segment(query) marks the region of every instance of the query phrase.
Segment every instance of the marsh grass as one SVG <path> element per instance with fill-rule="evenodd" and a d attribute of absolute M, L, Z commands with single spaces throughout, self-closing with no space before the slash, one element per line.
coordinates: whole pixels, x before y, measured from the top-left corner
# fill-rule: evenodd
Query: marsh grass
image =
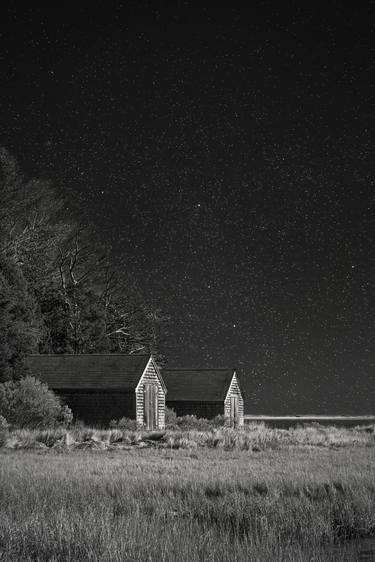
<path fill-rule="evenodd" d="M 22 429 L 4 433 L 0 442 L 0 446 L 12 448 L 40 448 L 41 444 L 49 448 L 54 447 L 61 448 L 98 448 L 104 450 L 129 446 L 155 446 L 159 448 L 178 449 L 214 448 L 228 450 L 236 450 L 254 452 L 283 449 L 291 446 L 320 448 L 371 447 L 375 445 L 375 426 L 371 425 L 364 427 L 346 428 L 342 427 L 313 425 L 288 429 L 271 428 L 261 424 L 251 424 L 242 430 L 235 430 L 223 427 L 219 428 L 214 427 L 205 431 L 194 429 L 184 431 L 180 430 L 168 430 L 164 432 L 150 432 L 117 428 L 108 430 L 79 426 L 68 428 L 57 428 L 46 430 L 32 430 Z"/>
<path fill-rule="evenodd" d="M 110 561 L 235 561 L 253 561 L 345 560 L 343 552 L 338 553 L 324 546 L 349 539 L 375 534 L 375 459 L 374 432 L 369 431 L 328 428 L 297 428 L 291 431 L 269 429 L 263 426 L 253 426 L 240 433 L 231 430 L 168 432 L 164 435 L 115 429 L 108 431 L 85 428 L 28 432 L 24 430 L 11 433 L 8 438 L 30 443 L 42 443 L 45 447 L 39 451 L 0 449 L 0 560 L 81 561 L 91 560 Z M 103 443 L 93 450 L 79 450 L 74 444 Z"/>

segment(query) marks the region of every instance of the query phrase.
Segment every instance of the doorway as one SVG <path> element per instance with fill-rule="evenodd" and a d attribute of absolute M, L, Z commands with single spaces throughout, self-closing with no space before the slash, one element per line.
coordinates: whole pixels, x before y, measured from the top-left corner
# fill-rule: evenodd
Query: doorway
<path fill-rule="evenodd" d="M 155 384 L 145 384 L 144 391 L 144 419 L 145 425 L 147 430 L 153 430 L 158 428 L 158 386 Z"/>
<path fill-rule="evenodd" d="M 231 396 L 230 399 L 230 418 L 231 426 L 234 427 L 238 427 L 239 417 L 239 409 L 238 396 Z"/>

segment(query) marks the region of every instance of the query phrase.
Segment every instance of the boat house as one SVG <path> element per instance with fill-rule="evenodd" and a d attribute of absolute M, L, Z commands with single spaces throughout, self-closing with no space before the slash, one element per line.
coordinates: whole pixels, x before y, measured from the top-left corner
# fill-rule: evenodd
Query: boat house
<path fill-rule="evenodd" d="M 218 415 L 223 415 L 229 419 L 234 426 L 243 426 L 244 400 L 239 384 L 235 369 L 163 369 L 162 374 L 167 388 L 166 407 L 173 409 L 178 416 L 189 415 L 194 415 L 200 418 L 213 418 Z"/>
<path fill-rule="evenodd" d="M 148 429 L 163 429 L 165 425 L 165 403 L 166 387 L 154 359 L 149 355 L 103 354 L 61 355 L 33 355 L 28 357 L 28 366 L 32 374 L 48 385 L 72 410 L 75 419 L 90 424 L 108 424 L 111 420 L 125 417 L 136 420 L 138 424 Z"/>

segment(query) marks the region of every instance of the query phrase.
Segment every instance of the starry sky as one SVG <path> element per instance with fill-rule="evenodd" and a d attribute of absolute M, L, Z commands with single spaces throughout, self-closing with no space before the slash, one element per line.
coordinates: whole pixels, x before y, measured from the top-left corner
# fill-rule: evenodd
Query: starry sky
<path fill-rule="evenodd" d="M 45 8 L 9 3 L 0 20 L 0 144 L 12 151 L 28 175 L 50 179 L 94 223 L 98 238 L 111 246 L 114 258 L 125 261 L 126 271 L 154 307 L 160 307 L 171 315 L 164 351 L 170 366 L 237 366 L 250 413 L 374 413 L 375 325 L 375 128 L 375 50 L 374 19 L 367 4 L 345 8 L 341 2 L 325 2 L 324 10 L 314 3 L 305 8 L 300 2 L 252 2 L 245 8 L 204 3 L 198 8 L 187 2 L 102 2 L 99 8 L 82 3 Z"/>

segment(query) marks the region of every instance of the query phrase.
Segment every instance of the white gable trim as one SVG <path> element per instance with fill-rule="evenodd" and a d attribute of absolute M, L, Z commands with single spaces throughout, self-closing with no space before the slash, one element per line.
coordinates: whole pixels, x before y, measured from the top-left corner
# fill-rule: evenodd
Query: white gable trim
<path fill-rule="evenodd" d="M 152 356 L 151 355 L 151 360 L 155 369 L 156 372 L 159 380 L 164 390 L 165 394 L 167 394 L 167 389 L 163 379 L 160 371 L 157 365 Z"/>
<path fill-rule="evenodd" d="M 142 381 L 142 380 L 149 366 L 152 359 L 151 355 L 150 357 L 139 380 L 139 381 L 135 389 L 135 392 L 139 392 L 138 391 L 141 385 Z"/>
<path fill-rule="evenodd" d="M 236 371 L 234 368 L 230 384 L 229 385 L 227 393 L 225 397 L 224 402 L 226 401 L 230 393 L 233 381 L 235 380 L 238 386 L 242 397 L 243 397 L 242 391 L 240 386 L 236 372 Z"/>
<path fill-rule="evenodd" d="M 151 355 L 150 358 L 147 363 L 138 383 L 135 389 L 136 394 L 141 386 L 143 378 L 145 375 L 150 365 L 151 364 L 152 364 L 154 368 L 160 383 L 163 389 L 165 394 L 167 393 L 167 390 L 164 382 L 161 376 L 159 369 L 157 368 L 156 364 L 153 359 Z"/>

